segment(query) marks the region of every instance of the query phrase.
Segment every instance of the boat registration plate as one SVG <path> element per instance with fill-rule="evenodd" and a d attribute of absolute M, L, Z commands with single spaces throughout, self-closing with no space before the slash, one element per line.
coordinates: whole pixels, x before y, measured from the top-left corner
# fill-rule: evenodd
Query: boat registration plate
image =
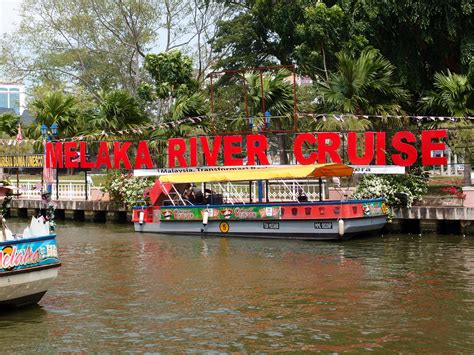
<path fill-rule="evenodd" d="M 263 222 L 263 228 L 266 229 L 279 229 L 279 222 Z"/>
<path fill-rule="evenodd" d="M 333 227 L 333 222 L 314 222 L 314 228 L 317 229 L 332 229 Z"/>

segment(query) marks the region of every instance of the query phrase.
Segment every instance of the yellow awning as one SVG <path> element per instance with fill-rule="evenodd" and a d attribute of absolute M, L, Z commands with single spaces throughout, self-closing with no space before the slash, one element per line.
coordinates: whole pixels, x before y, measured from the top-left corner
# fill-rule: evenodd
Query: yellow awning
<path fill-rule="evenodd" d="M 278 166 L 252 169 L 248 168 L 238 169 L 227 169 L 223 168 L 216 171 L 188 172 L 182 173 L 176 173 L 160 176 L 159 180 L 163 183 L 192 183 L 215 182 L 248 181 L 252 180 L 307 179 L 323 177 L 344 176 L 351 176 L 353 171 L 352 167 L 341 164 L 329 163 L 327 164 L 288 166 L 280 167 Z"/>

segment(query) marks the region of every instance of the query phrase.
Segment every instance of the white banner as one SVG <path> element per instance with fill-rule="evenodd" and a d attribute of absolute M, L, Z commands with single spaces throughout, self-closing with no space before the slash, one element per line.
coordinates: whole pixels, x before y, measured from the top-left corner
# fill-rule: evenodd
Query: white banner
<path fill-rule="evenodd" d="M 168 168 L 152 169 L 138 169 L 133 172 L 134 176 L 143 177 L 147 177 L 164 175 L 176 173 L 191 172 L 219 171 L 226 170 L 253 170 L 270 167 L 291 167 L 291 165 L 255 165 L 253 166 L 223 166 L 201 167 Z M 351 165 L 354 169 L 354 174 L 405 174 L 405 167 L 394 165 Z"/>

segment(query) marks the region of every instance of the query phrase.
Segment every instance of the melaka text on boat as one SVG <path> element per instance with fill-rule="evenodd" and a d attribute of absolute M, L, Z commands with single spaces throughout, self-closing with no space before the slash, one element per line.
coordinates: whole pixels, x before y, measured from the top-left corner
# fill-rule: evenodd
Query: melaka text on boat
<path fill-rule="evenodd" d="M 37 303 L 46 292 L 48 288 L 58 275 L 58 271 L 61 264 L 58 258 L 56 235 L 53 231 L 50 221 L 41 216 L 37 218 L 33 217 L 30 225 L 25 228 L 22 234 L 13 234 L 8 227 L 4 218 L 0 215 L 1 224 L 0 239 L 0 308 L 6 309 L 19 307 Z"/>
<path fill-rule="evenodd" d="M 380 231 L 386 223 L 387 210 L 383 199 L 347 200 L 322 201 L 321 188 L 319 194 L 319 201 L 309 201 L 304 189 L 308 181 L 315 180 L 321 185 L 321 178 L 351 176 L 353 171 L 352 167 L 343 164 L 330 163 L 325 164 L 284 167 L 268 167 L 257 169 L 227 170 L 179 173 L 160 176 L 150 193 L 151 206 L 136 206 L 133 210 L 134 231 L 168 234 L 215 235 L 226 236 L 326 240 L 339 240 Z M 276 200 L 269 198 L 274 184 L 289 188 L 292 200 Z M 238 199 L 225 192 L 226 189 L 235 192 L 237 184 L 240 191 L 247 191 L 247 197 L 240 194 Z M 257 182 L 257 193 L 252 193 L 252 182 Z M 222 193 L 215 193 L 215 189 Z"/>

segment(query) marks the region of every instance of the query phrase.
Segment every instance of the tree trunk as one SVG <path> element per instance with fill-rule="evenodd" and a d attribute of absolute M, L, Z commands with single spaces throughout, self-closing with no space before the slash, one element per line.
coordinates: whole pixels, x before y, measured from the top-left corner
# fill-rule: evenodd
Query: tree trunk
<path fill-rule="evenodd" d="M 289 164 L 288 157 L 288 156 L 285 150 L 286 144 L 286 136 L 284 135 L 278 135 L 278 144 L 280 160 L 280 165 L 285 165 Z"/>
<path fill-rule="evenodd" d="M 470 161 L 469 150 L 466 148 L 464 151 L 464 186 L 471 186 L 472 184 L 472 180 L 471 176 L 472 168 Z"/>
<path fill-rule="evenodd" d="M 283 134 L 278 134 L 277 136 L 279 155 L 280 161 L 280 165 L 285 165 L 289 164 L 288 156 L 286 152 L 286 148 L 287 136 Z M 280 119 L 276 119 L 278 120 L 275 120 L 275 125 L 278 131 L 282 131 L 282 125 Z"/>

